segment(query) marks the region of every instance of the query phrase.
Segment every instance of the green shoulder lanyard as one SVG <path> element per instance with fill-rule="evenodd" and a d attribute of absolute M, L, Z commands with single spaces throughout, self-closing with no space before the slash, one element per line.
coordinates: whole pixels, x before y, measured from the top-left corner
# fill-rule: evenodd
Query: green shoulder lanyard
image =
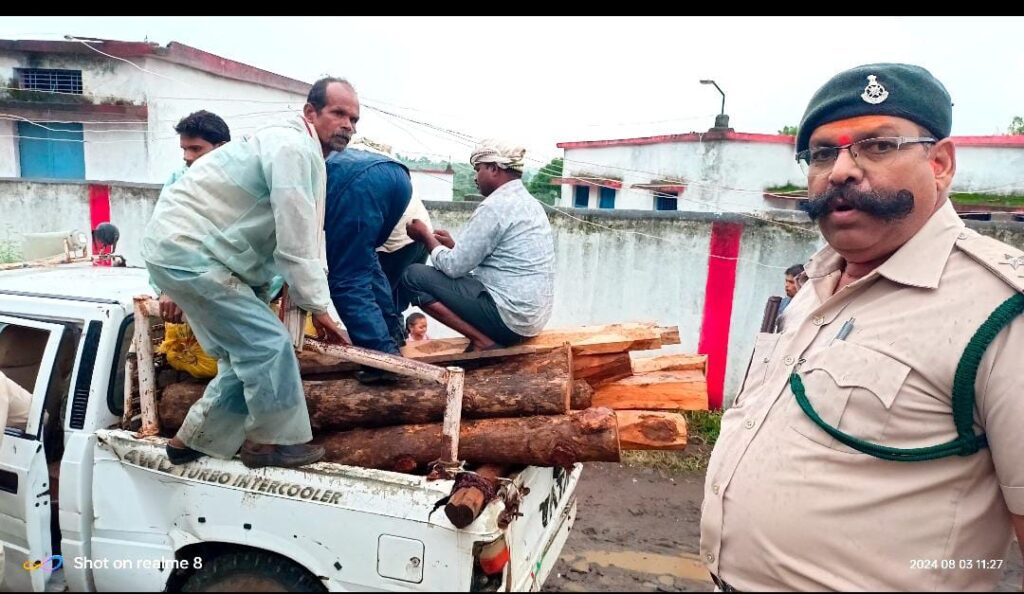
<path fill-rule="evenodd" d="M 959 437 L 947 443 L 926 447 L 902 449 L 885 446 L 864 441 L 841 431 L 822 420 L 807 398 L 801 378 L 794 372 L 790 378 L 790 386 L 800 407 L 807 416 L 823 430 L 838 441 L 856 450 L 880 459 L 909 462 L 932 460 L 954 455 L 969 456 L 988 446 L 986 435 L 973 435 L 973 414 L 975 403 L 975 386 L 978 369 L 983 355 L 1000 331 L 1024 312 L 1024 293 L 1017 293 L 998 306 L 970 340 L 958 364 L 954 379 L 952 399 L 953 420 Z"/>

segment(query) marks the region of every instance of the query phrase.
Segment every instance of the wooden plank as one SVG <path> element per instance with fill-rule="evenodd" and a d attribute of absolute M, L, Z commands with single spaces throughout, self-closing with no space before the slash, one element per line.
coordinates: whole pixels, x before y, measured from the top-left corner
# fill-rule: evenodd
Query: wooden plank
<path fill-rule="evenodd" d="M 656 350 L 662 347 L 660 336 L 652 331 L 649 337 L 640 337 L 618 334 L 607 334 L 586 339 L 572 343 L 575 354 L 580 356 L 619 353 L 631 351 Z"/>
<path fill-rule="evenodd" d="M 596 389 L 592 401 L 592 406 L 612 408 L 618 410 L 708 410 L 707 383 L 703 372 L 696 370 L 683 370 L 681 371 L 662 371 L 639 375 L 605 384 Z"/>
<path fill-rule="evenodd" d="M 678 326 L 671 326 L 667 327 L 660 327 L 659 329 L 661 333 L 661 343 L 666 346 L 671 345 L 676 345 L 681 344 L 681 340 L 679 332 Z"/>
<path fill-rule="evenodd" d="M 573 345 L 575 353 L 580 355 L 622 352 L 629 350 L 646 350 L 660 348 L 663 343 L 662 336 L 667 334 L 671 340 L 672 328 L 659 328 L 655 323 L 625 323 L 605 325 L 576 327 L 546 330 L 539 335 L 524 342 L 518 347 L 541 347 L 551 349 L 557 348 L 568 342 Z M 452 355 L 462 353 L 470 343 L 466 338 L 453 338 L 451 339 L 439 339 L 418 343 L 411 343 L 402 349 L 402 354 L 407 357 L 418 359 L 431 356 Z M 677 328 L 674 335 L 678 336 Z"/>
<path fill-rule="evenodd" d="M 616 414 L 621 450 L 680 450 L 685 449 L 687 442 L 687 429 L 685 419 L 681 413 L 668 412 L 625 410 L 618 410 Z"/>
<path fill-rule="evenodd" d="M 641 374 L 659 371 L 699 370 L 706 373 L 707 355 L 699 354 L 680 354 L 652 357 L 632 357 L 631 362 L 633 374 Z"/>

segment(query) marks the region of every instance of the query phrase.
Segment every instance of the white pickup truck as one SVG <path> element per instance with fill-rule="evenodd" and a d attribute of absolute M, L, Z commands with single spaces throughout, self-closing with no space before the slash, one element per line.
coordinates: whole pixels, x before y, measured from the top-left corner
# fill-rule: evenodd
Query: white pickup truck
<path fill-rule="evenodd" d="M 94 267 L 86 263 L 0 272 L 0 370 L 34 394 L 26 428 L 6 428 L 0 448 L 0 536 L 5 552 L 4 590 L 40 592 L 65 587 L 72 591 L 335 591 L 360 590 L 433 591 L 539 590 L 557 559 L 575 519 L 579 464 L 570 471 L 529 466 L 513 478 L 522 496 L 518 516 L 502 531 L 497 523 L 506 503 L 496 499 L 471 526 L 456 530 L 436 503 L 450 493 L 452 481 L 427 481 L 425 477 L 321 463 L 298 469 L 249 469 L 236 460 L 208 459 L 173 467 L 164 456 L 164 437 L 143 438 L 119 428 L 124 402 L 125 362 L 133 334 L 133 296 L 150 293 L 144 269 Z"/>

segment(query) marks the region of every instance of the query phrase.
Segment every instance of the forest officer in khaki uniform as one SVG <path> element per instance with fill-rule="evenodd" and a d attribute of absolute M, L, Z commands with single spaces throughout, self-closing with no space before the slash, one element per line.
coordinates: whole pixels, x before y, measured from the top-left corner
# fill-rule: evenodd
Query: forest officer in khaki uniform
<path fill-rule="evenodd" d="M 701 531 L 701 556 L 722 590 L 992 590 L 1000 579 L 1013 532 L 1024 541 L 1024 316 L 1024 253 L 965 227 L 948 198 L 956 168 L 955 147 L 949 138 L 953 107 L 945 87 L 924 68 L 901 64 L 871 64 L 841 72 L 820 88 L 809 103 L 797 134 L 797 157 L 807 173 L 810 198 L 804 207 L 829 243 L 805 267 L 810 281 L 785 310 L 784 333 L 758 336 L 753 362 L 734 406 L 726 412 L 707 473 Z"/>

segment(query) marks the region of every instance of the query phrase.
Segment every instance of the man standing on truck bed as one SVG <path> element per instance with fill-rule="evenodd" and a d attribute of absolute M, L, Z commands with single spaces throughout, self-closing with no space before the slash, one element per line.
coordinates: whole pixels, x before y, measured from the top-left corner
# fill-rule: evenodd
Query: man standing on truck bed
<path fill-rule="evenodd" d="M 229 143 L 196 162 L 186 176 L 164 189 L 145 233 L 142 253 L 153 281 L 183 310 L 204 350 L 219 359 L 218 372 L 167 447 L 168 460 L 178 465 L 208 455 L 229 459 L 241 448 L 241 461 L 248 466 L 301 466 L 315 462 L 325 455 L 322 447 L 309 445 L 312 433 L 297 361 L 288 333 L 266 304 L 268 285 L 278 271 L 290 286 L 290 296 L 299 307 L 312 313 L 317 330 L 343 336 L 329 314 L 330 296 L 316 241 L 321 229 L 316 205 L 324 200 L 326 179 L 324 158 L 333 150 L 344 150 L 353 134 L 359 108 L 353 87 L 343 79 L 325 78 L 312 85 L 303 116 L 260 129 L 250 137 Z"/>

